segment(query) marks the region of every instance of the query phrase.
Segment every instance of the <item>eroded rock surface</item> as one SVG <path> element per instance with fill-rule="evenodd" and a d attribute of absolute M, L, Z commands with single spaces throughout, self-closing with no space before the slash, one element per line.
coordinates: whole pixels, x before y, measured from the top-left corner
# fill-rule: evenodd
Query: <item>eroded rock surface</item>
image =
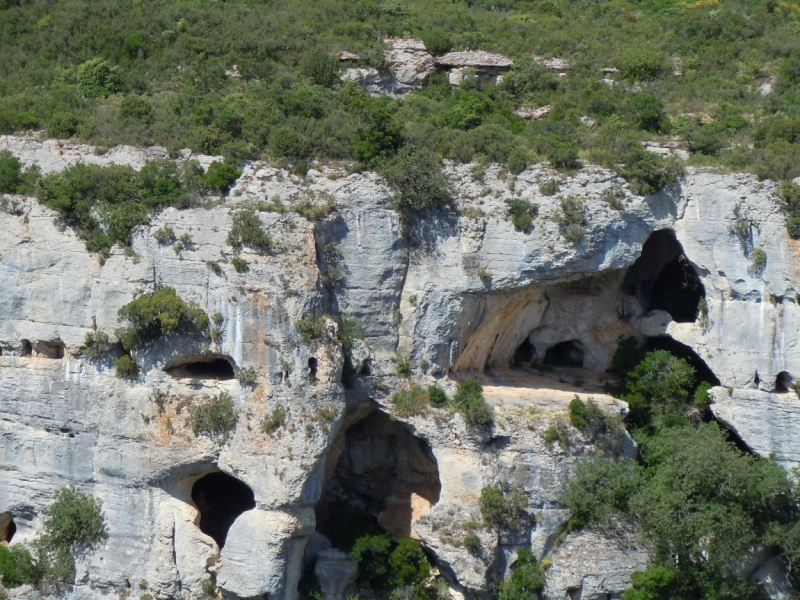
<path fill-rule="evenodd" d="M 606 411 L 622 415 L 627 407 L 600 391 L 619 335 L 681 342 L 718 378 L 712 410 L 758 454 L 776 453 L 787 468 L 798 462 L 792 436 L 794 381 L 800 371 L 795 245 L 788 237 L 773 185 L 750 177 L 690 169 L 682 183 L 651 197 L 636 196 L 615 174 L 592 166 L 565 177 L 540 164 L 512 177 L 495 164 L 476 175 L 477 165 L 445 165 L 460 212 L 428 213 L 415 224 L 414 244 L 409 244 L 390 204 L 392 192 L 378 175 L 316 165 L 303 177 L 253 161 L 223 201 L 205 208 L 164 211 L 133 234 L 133 254 L 116 247 L 104 263 L 51 211 L 32 199 L 17 197 L 20 209 L 0 216 L 0 515 L 10 515 L 16 530 L 11 543 L 28 543 L 41 529 L 43 511 L 56 488 L 73 482 L 102 499 L 111 537 L 104 546 L 79 564 L 73 598 L 96 598 L 140 580 L 155 598 L 197 595 L 211 576 L 227 596 L 294 599 L 301 572 L 315 560 L 304 549 L 322 522 L 315 513 L 336 485 L 383 502 L 382 508 L 362 507 L 389 529 L 419 538 L 458 595 L 486 599 L 524 546 L 552 560 L 545 595 L 553 599 L 581 589 L 581 598 L 617 597 L 648 557 L 633 541 L 579 531 L 554 544 L 567 515 L 558 505 L 575 461 L 596 446 L 571 426 L 569 444 L 546 444 L 543 431 L 563 418 L 574 395 L 593 399 Z M 223 317 L 219 341 L 181 336 L 166 338 L 135 354 L 142 375 L 132 381 L 116 378 L 109 357 L 94 362 L 81 355 L 86 333 L 100 329 L 114 337 L 119 307 L 157 286 L 173 286 L 181 297 Z M 496 415 L 493 427 L 483 430 L 466 425 L 461 415 L 433 407 L 413 416 L 399 416 L 390 398 L 410 382 L 395 375 L 397 350 L 411 361 L 412 380 L 424 385 L 436 380 L 452 393 L 458 380 L 475 375 Z M 79 161 L 140 166 L 163 151 L 116 148 L 101 155 L 84 146 L 0 136 L 0 146 L 49 172 Z M 254 506 L 234 516 L 222 544 L 202 529 L 207 507 L 192 497 L 197 480 L 221 471 L 251 489 Z M 697 275 L 709 311 L 700 317 L 648 307 L 650 287 L 679 259 Z M 511 533 L 481 528 L 478 501 L 483 486 L 501 483 L 520 488 L 530 500 L 523 527 Z M 237 274 L 226 239 L 233 210 L 244 204 L 261 204 L 260 218 L 277 250 L 264 254 L 242 250 L 250 270 Z M 332 320 L 320 341 L 302 341 L 293 323 L 307 314 L 344 314 L 362 322 L 366 339 L 348 352 L 355 379 L 347 392 L 341 383 L 345 358 Z M 221 392 L 229 393 L 239 414 L 236 428 L 227 442 L 193 434 L 186 420 L 192 407 Z M 582 199 L 586 223 L 580 243 L 567 242 L 554 219 L 566 194 Z M 515 229 L 504 200 L 514 196 L 540 206 L 528 232 Z M 154 240 L 153 231 L 166 226 L 192 237 L 191 247 L 178 251 Z M 329 216 L 312 222 L 291 209 L 298 206 L 336 206 Z M 226 366 L 256 370 L 254 387 L 221 375 Z M 557 363 L 551 376 L 527 369 L 528 362 L 549 357 Z M 755 246 L 767 252 L 767 266 L 760 274 L 750 269 Z M 282 425 L 264 430 L 261 423 L 280 406 L 287 413 Z M 734 222 L 745 217 L 752 225 L 745 240 L 732 234 Z M 543 195 L 539 185 L 560 178 L 558 196 Z M 612 451 L 629 456 L 636 450 L 626 437 Z M 474 531 L 479 550 L 468 553 L 462 539 Z M 656 239 L 665 252 L 642 252 L 647 241 Z M 156 389 L 169 394 L 162 411 L 153 400 Z M 609 191 L 622 201 L 618 210 L 602 198 Z M 208 267 L 208 261 L 220 264 L 221 276 Z"/>

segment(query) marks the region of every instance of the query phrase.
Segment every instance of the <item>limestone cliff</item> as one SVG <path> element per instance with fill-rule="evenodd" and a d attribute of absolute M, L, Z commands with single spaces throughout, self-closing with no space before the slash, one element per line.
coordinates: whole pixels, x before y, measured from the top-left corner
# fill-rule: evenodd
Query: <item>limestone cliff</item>
<path fill-rule="evenodd" d="M 619 335 L 637 335 L 656 344 L 682 344 L 716 379 L 713 410 L 755 453 L 775 453 L 788 468 L 799 462 L 791 433 L 799 420 L 789 393 L 800 370 L 797 247 L 788 237 L 773 185 L 747 176 L 691 169 L 679 185 L 650 197 L 636 196 L 611 172 L 589 166 L 562 180 L 558 197 L 541 194 L 540 184 L 557 175 L 541 164 L 512 177 L 496 165 L 479 174 L 473 165 L 446 165 L 459 211 L 421 215 L 407 237 L 390 205 L 391 191 L 378 176 L 319 164 L 303 178 L 267 164 L 250 163 L 226 197 L 204 208 L 166 210 L 135 232 L 131 252 L 116 248 L 105 262 L 87 251 L 81 239 L 35 199 L 16 197 L 17 209 L 0 214 L 0 523 L 13 544 L 35 537 L 54 489 L 72 482 L 102 499 L 110 535 L 107 544 L 80 563 L 72 598 L 95 598 L 133 583 L 157 598 L 197 596 L 210 573 L 228 597 L 293 600 L 327 522 L 338 517 L 336 501 L 351 493 L 382 504 L 379 520 L 389 532 L 420 538 L 458 597 L 485 598 L 524 546 L 552 559 L 545 596 L 552 599 L 617 597 L 649 558 L 634 542 L 579 532 L 553 544 L 566 515 L 557 505 L 575 460 L 595 446 L 567 424 L 572 442 L 564 447 L 544 441 L 543 431 L 562 418 L 574 394 L 594 398 L 605 410 L 624 415 L 628 407 L 600 391 Z M 101 329 L 113 336 L 119 307 L 159 286 L 173 286 L 181 297 L 224 317 L 216 342 L 181 336 L 162 339 L 135 355 L 142 374 L 134 382 L 116 378 L 110 359 L 91 361 L 81 354 L 86 333 Z M 396 375 L 396 352 L 410 360 L 412 380 L 425 384 L 437 380 L 449 390 L 463 377 L 477 377 L 496 413 L 490 431 L 470 428 L 459 414 L 437 408 L 413 417 L 398 417 L 389 398 L 408 383 Z M 91 147 L 2 136 L 0 146 L 48 173 L 78 161 L 141 166 L 164 152 L 120 147 L 99 155 Z M 470 553 L 460 544 L 472 521 L 480 521 L 477 502 L 483 486 L 503 482 L 522 488 L 530 503 L 524 527 L 515 532 L 479 531 L 480 550 Z M 342 385 L 343 353 L 333 320 L 321 340 L 304 342 L 293 324 L 306 314 L 345 314 L 364 324 L 365 340 L 352 351 L 357 377 L 349 390 Z M 250 270 L 237 273 L 226 238 L 236 206 L 269 204 L 259 215 L 277 250 L 263 255 L 243 250 Z M 236 430 L 225 443 L 194 435 L 185 420 L 192 405 L 223 391 L 230 393 L 239 414 Z M 585 232 L 578 243 L 566 241 L 556 220 L 560 199 L 570 195 L 584 200 Z M 692 279 L 692 314 L 656 307 L 653 289 L 679 285 L 681 277 Z M 524 198 L 540 206 L 530 231 L 518 231 L 510 221 L 505 198 Z M 316 222 L 281 208 L 300 202 L 336 208 Z M 152 235 L 164 226 L 191 237 L 191 245 L 178 252 Z M 528 360 L 556 362 L 555 373 L 509 368 L 520 351 Z M 287 413 L 282 425 L 265 434 L 261 423 L 279 406 Z M 747 252 L 756 247 L 766 251 L 766 266 L 754 270 Z M 256 384 L 241 384 L 232 368 L 255 368 Z M 748 222 L 747 239 L 733 233 L 737 218 Z M 154 401 L 156 390 L 169 394 L 162 411 Z M 707 312 L 695 317 L 699 297 L 706 300 Z M 613 451 L 635 452 L 628 438 Z"/>

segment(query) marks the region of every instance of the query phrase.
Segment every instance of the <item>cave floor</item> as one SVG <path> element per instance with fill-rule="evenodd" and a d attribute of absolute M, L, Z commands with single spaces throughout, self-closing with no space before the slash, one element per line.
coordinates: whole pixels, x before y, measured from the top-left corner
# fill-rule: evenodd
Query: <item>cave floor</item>
<path fill-rule="evenodd" d="M 534 407 L 540 410 L 561 412 L 566 410 L 570 402 L 577 395 L 585 401 L 590 398 L 599 405 L 615 406 L 620 402 L 602 391 L 603 384 L 610 380 L 606 373 L 594 373 L 578 368 L 559 367 L 549 371 L 538 371 L 527 368 L 503 369 L 495 369 L 470 373 L 468 377 L 475 378 L 483 387 L 484 396 L 489 404 L 497 406 L 513 406 Z M 449 378 L 454 384 L 468 375 L 451 374 Z"/>

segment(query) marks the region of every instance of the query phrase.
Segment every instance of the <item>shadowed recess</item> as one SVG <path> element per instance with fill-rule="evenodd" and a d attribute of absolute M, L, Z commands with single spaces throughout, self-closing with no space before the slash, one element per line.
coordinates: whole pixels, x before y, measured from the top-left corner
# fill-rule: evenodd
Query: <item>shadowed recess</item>
<path fill-rule="evenodd" d="M 694 350 L 670 337 L 665 336 L 649 337 L 641 349 L 644 354 L 654 350 L 666 350 L 678 357 L 686 360 L 696 371 L 696 386 L 701 382 L 707 382 L 714 386 L 719 386 L 720 382 L 705 362 Z"/>
<path fill-rule="evenodd" d="M 671 230 L 661 230 L 653 232 L 643 246 L 641 255 L 630 268 L 623 283 L 624 292 L 635 296 L 641 305 L 648 310 L 663 310 L 669 313 L 675 322 L 694 322 L 698 314 L 698 305 L 701 299 L 705 297 L 705 290 L 694 268 L 686 257 L 680 244 Z"/>
<path fill-rule="evenodd" d="M 0 513 L 0 542 L 10 543 L 15 535 L 17 528 L 15 523 L 10 513 L 9 512 Z"/>
<path fill-rule="evenodd" d="M 543 361 L 546 365 L 561 367 L 577 367 L 582 368 L 584 363 L 584 352 L 580 347 L 580 342 L 573 340 L 559 343 L 546 350 Z"/>
<path fill-rule="evenodd" d="M 203 477 L 196 482 L 192 489 L 192 499 L 200 512 L 201 516 L 199 526 L 202 532 L 213 538 L 221 549 L 224 545 L 228 531 L 236 518 L 244 512 L 255 508 L 254 493 L 246 484 L 222 472 L 215 472 Z"/>
<path fill-rule="evenodd" d="M 179 378 L 207 379 L 216 380 L 227 380 L 235 378 L 233 367 L 227 359 L 219 356 L 206 356 L 194 357 L 188 360 L 185 360 L 166 369 L 167 373 L 174 377 Z"/>

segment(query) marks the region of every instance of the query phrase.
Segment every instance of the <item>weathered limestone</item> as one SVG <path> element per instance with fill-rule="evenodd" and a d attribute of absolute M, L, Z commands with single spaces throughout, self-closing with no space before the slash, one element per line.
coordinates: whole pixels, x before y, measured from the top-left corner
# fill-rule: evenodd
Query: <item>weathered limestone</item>
<path fill-rule="evenodd" d="M 445 165 L 459 211 L 425 215 L 412 225 L 416 236 L 410 245 L 390 204 L 392 192 L 378 175 L 315 165 L 304 178 L 256 161 L 248 165 L 224 202 L 213 207 L 164 211 L 133 234 L 133 256 L 117 248 L 103 264 L 54 213 L 31 199 L 19 198 L 16 214 L 0 213 L 0 514 L 10 513 L 18 529 L 11 544 L 30 542 L 41 529 L 42 512 L 57 487 L 73 482 L 102 499 L 111 537 L 106 545 L 80 563 L 72 597 L 93 599 L 141 580 L 156 599 L 198 594 L 210 576 L 227 596 L 293 599 L 303 567 L 326 569 L 325 561 L 309 564 L 323 546 L 313 511 L 334 477 L 353 480 L 357 471 L 397 471 L 396 485 L 385 493 L 385 526 L 420 539 L 456 592 L 470 599 L 488 598 L 523 546 L 552 559 L 545 596 L 562 600 L 570 590 L 584 598 L 617 597 L 648 557 L 632 540 L 574 531 L 554 550 L 554 541 L 567 516 L 558 504 L 575 462 L 595 445 L 575 429 L 566 448 L 544 442 L 545 429 L 564 415 L 574 394 L 593 399 L 605 410 L 624 416 L 627 407 L 600 391 L 618 335 L 670 336 L 697 352 L 724 385 L 714 390 L 712 410 L 758 454 L 774 452 L 787 468 L 797 464 L 792 390 L 799 371 L 796 243 L 788 239 L 773 185 L 745 176 L 690 169 L 682 183 L 649 198 L 637 196 L 613 173 L 591 166 L 564 177 L 539 164 L 513 177 L 494 164 L 476 176 L 475 165 Z M 114 338 L 118 308 L 157 285 L 174 287 L 182 297 L 223 316 L 220 342 L 183 336 L 164 339 L 135 354 L 142 373 L 137 381 L 118 380 L 109 359 L 91 361 L 80 355 L 86 333 L 100 328 Z M 667 311 L 647 312 L 622 282 L 651 233 L 671 229 L 705 288 L 708 322 L 675 322 Z M 396 375 L 396 350 L 411 360 L 413 380 L 426 385 L 435 377 L 451 394 L 458 379 L 478 377 L 495 412 L 495 425 L 486 431 L 468 426 L 461 416 L 439 408 L 411 417 L 399 417 L 390 398 L 409 383 Z M 201 528 L 191 489 L 198 479 L 219 469 L 251 488 L 256 506 L 234 520 L 222 549 Z M 258 212 L 278 251 L 264 255 L 242 250 L 250 271 L 236 273 L 226 240 L 233 210 L 245 203 L 303 204 L 336 205 L 333 214 L 315 223 L 289 211 Z M 51 173 L 78 161 L 140 165 L 165 155 L 158 149 L 113 148 L 101 156 L 84 146 L 0 136 L 0 146 Z M 477 504 L 483 486 L 499 483 L 520 487 L 531 502 L 522 528 L 514 533 L 482 529 Z M 366 337 L 348 352 L 357 376 L 352 391 L 341 386 L 344 357 L 333 322 L 319 342 L 300 341 L 293 323 L 308 313 L 345 315 L 362 321 Z M 195 436 L 186 422 L 192 407 L 221 392 L 229 392 L 240 417 L 228 443 Z M 583 353 L 583 365 L 540 376 L 527 369 L 509 370 L 515 352 L 526 339 L 538 358 L 559 343 L 572 341 Z M 258 372 L 257 386 L 193 376 L 168 368 L 199 357 L 214 357 Z M 563 195 L 584 199 L 585 235 L 578 244 L 567 243 L 554 219 Z M 363 448 L 346 444 L 347 433 L 381 412 L 395 417 L 397 446 L 366 437 Z M 505 198 L 524 198 L 540 206 L 530 231 L 517 231 L 509 220 Z M 192 246 L 179 252 L 154 240 L 151 233 L 164 225 L 192 236 Z M 280 405 L 287 413 L 284 424 L 268 435 L 260 425 Z M 763 274 L 753 273 L 748 253 L 758 246 L 769 256 Z M 741 242 L 731 231 L 737 217 L 753 221 L 749 237 Z M 539 185 L 552 177 L 561 179 L 558 196 L 543 196 Z M 162 414 L 151 398 L 155 389 L 170 392 Z M 613 209 L 601 196 L 610 189 L 622 199 L 622 210 Z M 472 555 L 461 542 L 474 531 L 480 548 Z M 636 449 L 627 437 L 613 451 L 630 456 Z M 224 274 L 217 277 L 205 262 L 218 261 Z M 781 580 L 765 563 L 765 580 Z M 316 360 L 316 383 L 310 376 L 309 360 Z M 347 576 L 328 592 L 340 595 Z M 314 552 L 304 551 L 313 536 Z"/>
<path fill-rule="evenodd" d="M 341 550 L 331 548 L 317 552 L 317 559 L 314 571 L 320 586 L 324 600 L 345 600 L 344 590 L 358 578 L 358 564 L 349 559 L 349 555 Z"/>

